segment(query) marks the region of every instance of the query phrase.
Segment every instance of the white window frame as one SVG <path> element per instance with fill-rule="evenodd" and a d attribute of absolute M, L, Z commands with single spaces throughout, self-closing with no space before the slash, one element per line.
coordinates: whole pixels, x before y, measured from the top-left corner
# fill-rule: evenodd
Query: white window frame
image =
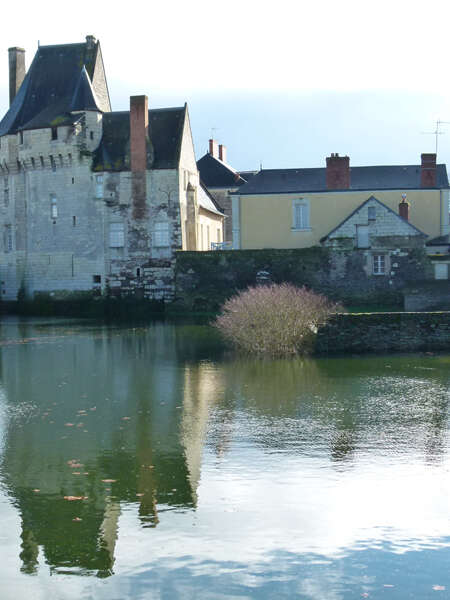
<path fill-rule="evenodd" d="M 55 195 L 51 195 L 51 219 L 57 219 L 58 215 L 58 208 L 57 199 Z"/>
<path fill-rule="evenodd" d="M 97 174 L 95 177 L 96 189 L 95 194 L 95 198 L 98 199 L 102 199 L 104 196 L 104 176 L 101 174 Z"/>
<path fill-rule="evenodd" d="M 123 248 L 125 244 L 125 239 L 124 222 L 113 222 L 109 224 L 109 248 Z"/>
<path fill-rule="evenodd" d="M 170 246 L 169 223 L 168 221 L 159 221 L 154 223 L 153 232 L 153 247 L 166 248 Z"/>
<path fill-rule="evenodd" d="M 372 274 L 378 276 L 382 275 L 386 275 L 386 254 L 372 254 Z"/>
<path fill-rule="evenodd" d="M 302 198 L 298 198 L 293 200 L 292 205 L 292 225 L 291 229 L 294 231 L 311 231 L 310 222 L 310 205 L 309 200 Z"/>

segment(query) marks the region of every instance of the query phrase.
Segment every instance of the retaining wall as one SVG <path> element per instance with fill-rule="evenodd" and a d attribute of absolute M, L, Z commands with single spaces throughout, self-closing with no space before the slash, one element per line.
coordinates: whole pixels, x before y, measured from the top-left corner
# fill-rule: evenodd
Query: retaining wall
<path fill-rule="evenodd" d="M 396 313 L 338 314 L 332 317 L 327 324 L 319 328 L 317 336 L 315 353 L 319 354 L 360 353 L 370 353 L 424 351 L 450 350 L 450 312 L 407 313 Z"/>

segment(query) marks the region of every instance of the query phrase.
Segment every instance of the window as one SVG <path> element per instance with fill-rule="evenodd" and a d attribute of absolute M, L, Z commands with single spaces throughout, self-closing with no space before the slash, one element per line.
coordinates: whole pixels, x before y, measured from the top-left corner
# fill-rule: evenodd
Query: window
<path fill-rule="evenodd" d="M 31 165 L 34 170 L 35 167 L 35 161 L 34 157 L 31 157 Z"/>
<path fill-rule="evenodd" d="M 6 252 L 10 252 L 13 250 L 12 229 L 11 225 L 5 225 L 4 240 L 5 253 Z"/>
<path fill-rule="evenodd" d="M 53 173 L 54 172 L 56 171 L 56 163 L 53 156 L 51 155 L 48 157 L 50 158 L 50 162 Z"/>
<path fill-rule="evenodd" d="M 385 255 L 373 255 L 373 274 L 376 275 L 384 275 L 385 273 Z"/>
<path fill-rule="evenodd" d="M 93 275 L 93 283 L 96 284 L 101 284 L 101 275 Z"/>
<path fill-rule="evenodd" d="M 56 196 L 52 195 L 51 198 L 51 217 L 52 219 L 56 219 L 58 216 L 58 212 L 57 201 Z"/>
<path fill-rule="evenodd" d="M 58 138 L 58 132 L 57 127 L 52 127 L 51 130 L 51 140 L 57 140 Z"/>
<path fill-rule="evenodd" d="M 376 207 L 374 206 L 369 206 L 368 209 L 368 220 L 376 220 Z"/>
<path fill-rule="evenodd" d="M 103 196 L 103 175 L 96 175 L 95 179 L 96 181 L 96 188 L 95 197 L 99 199 L 104 197 Z"/>
<path fill-rule="evenodd" d="M 370 244 L 369 243 L 369 229 L 368 225 L 358 225 L 356 226 L 357 242 L 357 247 L 360 248 L 368 248 Z"/>
<path fill-rule="evenodd" d="M 73 216 L 72 219 L 72 223 L 73 227 L 76 227 L 76 216 Z"/>
<path fill-rule="evenodd" d="M 93 140 L 94 138 L 94 132 L 92 131 L 90 131 L 90 140 Z"/>
<path fill-rule="evenodd" d="M 154 224 L 154 228 L 153 245 L 156 247 L 169 247 L 169 222 L 157 222 Z"/>
<path fill-rule="evenodd" d="M 19 134 L 19 142 L 22 146 L 23 142 L 23 131 L 20 131 Z"/>
<path fill-rule="evenodd" d="M 297 199 L 293 201 L 292 210 L 293 211 L 292 218 L 292 228 L 295 230 L 306 230 L 310 229 L 309 208 L 309 204 L 307 200 L 301 199 Z"/>
<path fill-rule="evenodd" d="M 4 206 L 7 207 L 9 206 L 9 182 L 8 177 L 4 177 Z"/>
<path fill-rule="evenodd" d="M 63 161 L 63 157 L 60 153 L 58 156 L 59 158 L 60 166 L 63 167 L 64 165 Z"/>
<path fill-rule="evenodd" d="M 43 156 L 40 156 L 40 160 L 41 166 L 43 169 L 45 165 L 44 163 L 44 159 Z"/>
<path fill-rule="evenodd" d="M 119 248 L 124 247 L 124 223 L 110 223 L 110 248 Z"/>
<path fill-rule="evenodd" d="M 72 154 L 70 153 L 68 153 L 68 157 L 69 165 L 72 165 Z"/>
<path fill-rule="evenodd" d="M 446 263 L 435 263 L 434 266 L 434 271 L 435 279 L 448 279 L 448 264 Z"/>

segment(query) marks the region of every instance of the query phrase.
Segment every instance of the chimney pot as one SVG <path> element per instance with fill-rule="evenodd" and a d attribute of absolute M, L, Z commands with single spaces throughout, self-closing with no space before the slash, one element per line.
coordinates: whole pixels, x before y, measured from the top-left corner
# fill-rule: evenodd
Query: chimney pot
<path fill-rule="evenodd" d="M 130 96 L 130 157 L 131 171 L 145 171 L 147 167 L 147 150 L 148 128 L 148 98 L 145 94 L 141 96 Z"/>
<path fill-rule="evenodd" d="M 227 155 L 226 147 L 224 145 L 220 144 L 219 147 L 219 158 L 222 162 L 226 163 Z"/>
<path fill-rule="evenodd" d="M 326 186 L 328 190 L 349 189 L 350 187 L 350 169 L 349 162 L 350 160 L 348 156 L 344 156 L 340 157 L 338 153 L 331 153 L 331 156 L 326 158 Z"/>
<path fill-rule="evenodd" d="M 215 158 L 219 158 L 218 144 L 216 140 L 212 139 L 210 139 L 209 142 L 209 153 Z"/>
<path fill-rule="evenodd" d="M 436 154 L 434 153 L 421 154 L 421 187 L 424 188 L 436 187 Z"/>
<path fill-rule="evenodd" d="M 95 46 L 97 40 L 96 40 L 95 36 L 91 35 L 87 35 L 86 38 L 86 42 L 87 48 L 88 50 L 92 50 Z"/>
<path fill-rule="evenodd" d="M 403 218 L 408 221 L 409 219 L 409 204 L 406 200 L 406 194 L 402 194 L 402 200 L 399 204 L 399 216 Z"/>
<path fill-rule="evenodd" d="M 18 47 L 12 47 L 8 49 L 9 59 L 9 88 L 10 106 L 13 101 L 26 75 L 25 62 L 25 49 Z"/>

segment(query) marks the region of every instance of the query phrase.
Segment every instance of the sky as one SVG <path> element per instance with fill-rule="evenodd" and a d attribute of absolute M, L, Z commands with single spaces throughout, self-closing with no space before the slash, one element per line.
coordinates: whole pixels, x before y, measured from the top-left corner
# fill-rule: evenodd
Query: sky
<path fill-rule="evenodd" d="M 158 2 L 131 0 L 127 3 L 81 0 L 66 9 L 48 0 L 35 3 L 7 3 L 2 9 L 2 21 L 9 24 L 3 31 L 0 53 L 0 114 L 8 109 L 8 46 L 25 47 L 27 67 L 39 45 L 80 42 L 90 33 L 100 40 L 113 110 L 127 110 L 130 95 L 148 94 L 150 107 L 177 106 L 188 103 L 197 159 L 206 152 L 211 135 L 228 148 L 228 162 L 238 170 L 265 168 L 322 167 L 331 151 L 350 156 L 350 165 L 418 164 L 421 152 L 435 152 L 436 120 L 442 120 L 437 162 L 450 163 L 450 123 L 450 79 L 448 73 L 450 3 L 439 0 L 418 1 L 390 0 L 291 1 L 241 0 L 202 0 Z"/>

